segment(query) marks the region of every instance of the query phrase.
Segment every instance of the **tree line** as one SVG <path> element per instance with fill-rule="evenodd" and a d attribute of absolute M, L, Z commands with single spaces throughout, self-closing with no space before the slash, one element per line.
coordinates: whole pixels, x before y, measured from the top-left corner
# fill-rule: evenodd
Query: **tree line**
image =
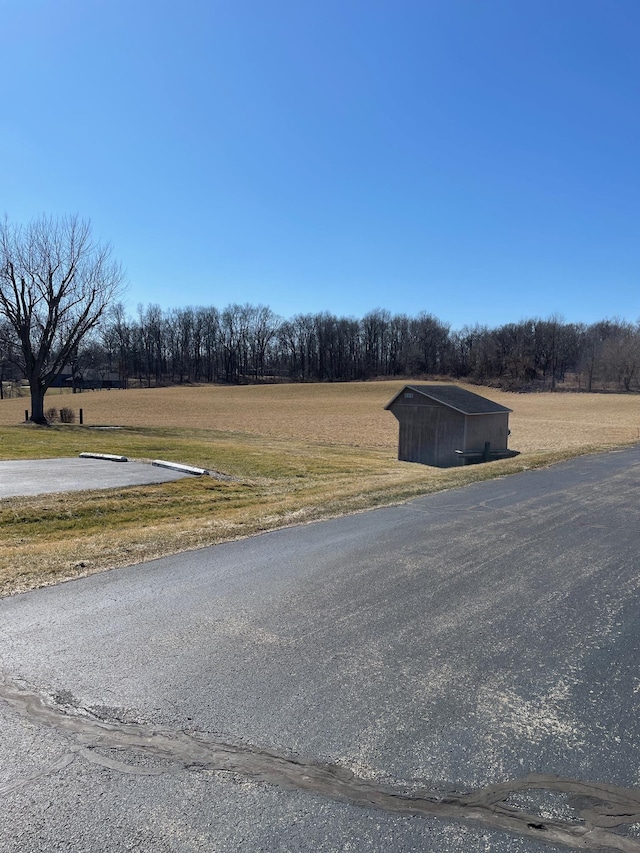
<path fill-rule="evenodd" d="M 136 314 L 130 317 L 120 302 L 107 313 L 89 336 L 70 354 L 68 368 L 80 388 L 92 379 L 100 388 L 107 380 L 122 387 L 201 382 L 244 383 L 262 381 L 324 382 L 401 377 L 448 377 L 520 391 L 562 389 L 633 391 L 640 390 L 640 324 L 614 318 L 591 324 L 565 322 L 557 316 L 527 319 L 495 327 L 476 325 L 455 330 L 425 311 L 413 317 L 377 308 L 360 318 L 339 316 L 329 312 L 299 314 L 289 319 L 279 317 L 266 305 L 232 304 L 222 309 L 214 307 L 191 307 L 163 310 L 158 304 L 139 305 Z M 5 333 L 5 377 L 9 368 L 7 337 Z"/>
<path fill-rule="evenodd" d="M 279 317 L 266 305 L 230 304 L 226 308 L 192 307 L 164 310 L 157 304 L 139 305 L 135 316 L 129 316 L 119 299 L 125 279 L 121 266 L 112 259 L 111 246 L 94 239 L 90 223 L 75 216 L 42 217 L 23 225 L 0 221 L 0 399 L 5 394 L 5 382 L 28 381 L 31 399 L 31 421 L 45 425 L 44 396 L 53 384 L 69 384 L 75 392 L 84 388 L 198 382 L 343 381 L 393 377 L 452 377 L 514 390 L 567 387 L 632 391 L 640 389 L 640 324 L 616 319 L 589 324 L 566 323 L 560 317 L 532 318 L 495 327 L 475 325 L 456 330 L 424 310 L 414 317 L 377 308 L 360 318 L 338 316 L 329 312 L 299 314 L 289 319 Z"/>

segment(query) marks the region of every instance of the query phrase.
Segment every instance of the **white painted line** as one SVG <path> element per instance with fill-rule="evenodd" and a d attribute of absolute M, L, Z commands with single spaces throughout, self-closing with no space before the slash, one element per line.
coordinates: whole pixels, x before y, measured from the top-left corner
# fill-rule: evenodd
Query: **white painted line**
<path fill-rule="evenodd" d="M 207 469 L 161 460 L 154 460 L 151 464 L 155 466 L 164 467 L 185 473 L 197 475 L 203 475 L 208 473 Z"/>
<path fill-rule="evenodd" d="M 119 455 L 97 453 L 87 452 L 83 452 L 79 454 L 81 458 L 92 458 L 101 459 L 109 461 L 128 462 L 128 457 Z"/>

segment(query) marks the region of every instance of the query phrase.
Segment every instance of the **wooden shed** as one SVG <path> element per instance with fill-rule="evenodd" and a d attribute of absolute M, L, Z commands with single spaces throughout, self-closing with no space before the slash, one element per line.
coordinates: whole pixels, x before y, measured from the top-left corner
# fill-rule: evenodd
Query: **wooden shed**
<path fill-rule="evenodd" d="M 399 420 L 399 442 L 398 459 L 440 467 L 451 467 L 472 462 L 479 462 L 518 455 L 507 449 L 509 430 L 508 421 L 510 409 L 453 384 L 405 385 L 405 387 L 385 406 Z"/>

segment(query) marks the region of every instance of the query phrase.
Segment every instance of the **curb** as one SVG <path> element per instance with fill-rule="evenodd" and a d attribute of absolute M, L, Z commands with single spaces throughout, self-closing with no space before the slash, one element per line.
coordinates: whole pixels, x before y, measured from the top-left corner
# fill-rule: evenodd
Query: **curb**
<path fill-rule="evenodd" d="M 124 456 L 109 454 L 96 453 L 88 452 L 83 452 L 78 455 L 82 458 L 92 458 L 105 460 L 109 461 L 124 462 L 129 462 L 128 457 Z"/>
<path fill-rule="evenodd" d="M 161 460 L 153 460 L 151 464 L 160 467 L 164 467 L 185 473 L 196 475 L 201 475 L 208 474 L 207 469 Z"/>

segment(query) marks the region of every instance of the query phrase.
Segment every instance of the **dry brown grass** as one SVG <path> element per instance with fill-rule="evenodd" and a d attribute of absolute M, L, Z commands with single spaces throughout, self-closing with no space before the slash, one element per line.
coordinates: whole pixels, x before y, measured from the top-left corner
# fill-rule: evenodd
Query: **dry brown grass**
<path fill-rule="evenodd" d="M 406 382 L 385 381 L 368 383 L 231 387 L 207 386 L 47 395 L 47 405 L 83 407 L 86 427 L 21 428 L 28 398 L 0 401 L 0 459 L 74 455 L 81 449 L 127 454 L 130 458 L 167 458 L 225 472 L 235 478 L 227 483 L 205 478 L 142 488 L 0 500 L 0 595 L 69 578 L 293 524 L 406 500 L 410 497 L 555 462 L 577 454 L 640 441 L 640 396 L 624 395 L 548 394 L 523 395 L 466 386 L 512 409 L 510 446 L 522 453 L 515 458 L 489 464 L 442 470 L 396 461 L 398 422 L 384 407 Z M 122 426 L 123 430 L 93 430 L 94 425 Z"/>
<path fill-rule="evenodd" d="M 47 403 L 54 406 L 61 401 L 75 409 L 84 408 L 85 424 L 172 427 L 207 429 L 313 443 L 338 444 L 354 447 L 393 448 L 397 447 L 397 421 L 383 406 L 406 384 L 403 380 L 365 383 L 251 386 L 188 386 L 120 391 L 87 392 L 79 395 L 49 393 Z M 640 440 L 640 395 L 555 393 L 517 394 L 463 385 L 470 390 L 483 395 L 512 409 L 510 446 L 524 453 L 584 449 L 622 444 Z M 28 397 L 0 402 L 0 425 L 15 425 L 23 419 Z"/>

